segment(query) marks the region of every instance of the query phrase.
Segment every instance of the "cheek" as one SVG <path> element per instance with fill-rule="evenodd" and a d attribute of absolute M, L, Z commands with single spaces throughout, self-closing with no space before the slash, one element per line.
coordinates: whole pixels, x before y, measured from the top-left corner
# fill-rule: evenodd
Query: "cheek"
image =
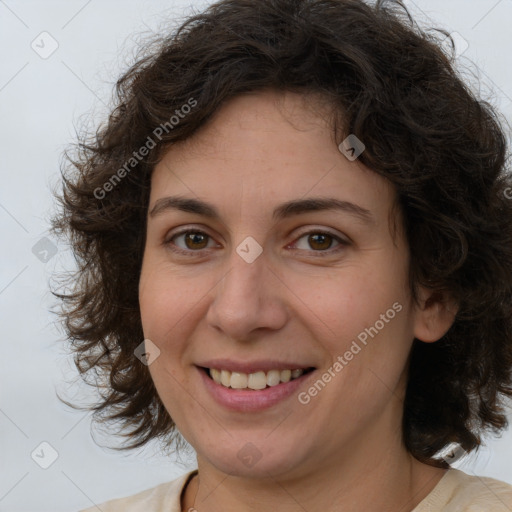
<path fill-rule="evenodd" d="M 315 330 L 313 336 L 328 359 L 326 363 L 336 375 L 328 392 L 330 399 L 338 403 L 341 397 L 348 408 L 340 406 L 341 414 L 352 415 L 350 403 L 367 404 L 369 409 L 376 410 L 389 399 L 390 390 L 396 389 L 405 368 L 413 337 L 410 305 L 404 282 L 405 273 L 403 269 L 380 268 L 376 266 L 371 270 L 354 268 L 326 282 L 320 281 L 315 293 L 306 301 L 308 313 Z M 305 289 L 297 292 L 304 293 Z"/>
<path fill-rule="evenodd" d="M 288 285 L 292 292 L 293 301 L 303 320 L 307 318 L 309 326 L 314 332 L 314 337 L 319 340 L 323 340 L 324 347 L 332 354 L 343 353 L 360 333 L 377 322 L 381 323 L 380 316 L 390 310 L 386 318 L 390 320 L 381 331 L 388 331 L 396 316 L 392 305 L 397 302 L 403 305 L 405 298 L 402 275 L 391 272 L 386 268 L 353 265 L 347 268 L 339 269 L 329 273 L 318 273 L 314 275 L 290 276 Z"/>
<path fill-rule="evenodd" d="M 143 264 L 139 288 L 139 303 L 144 334 L 149 338 L 154 337 L 162 342 L 171 337 L 173 331 L 183 330 L 202 309 L 202 300 L 206 300 L 205 292 L 212 287 L 205 280 L 191 278 L 190 274 L 186 276 L 181 275 L 168 265 L 164 263 L 153 263 L 149 260 Z"/>

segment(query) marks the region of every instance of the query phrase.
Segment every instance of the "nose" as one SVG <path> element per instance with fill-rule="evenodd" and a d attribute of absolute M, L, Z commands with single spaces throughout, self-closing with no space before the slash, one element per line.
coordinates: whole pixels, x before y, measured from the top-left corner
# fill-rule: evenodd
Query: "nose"
<path fill-rule="evenodd" d="M 255 261 L 248 263 L 234 249 L 228 269 L 224 276 L 213 290 L 214 297 L 207 313 L 207 319 L 208 325 L 221 332 L 227 337 L 236 341 L 252 341 L 264 330 L 278 330 L 284 326 L 288 317 L 285 297 L 288 289 L 278 276 L 276 271 L 270 267 L 263 252 Z"/>

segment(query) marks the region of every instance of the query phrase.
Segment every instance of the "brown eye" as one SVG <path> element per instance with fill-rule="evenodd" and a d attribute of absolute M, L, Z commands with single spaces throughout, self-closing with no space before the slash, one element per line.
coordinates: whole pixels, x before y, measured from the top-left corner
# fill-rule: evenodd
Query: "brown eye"
<path fill-rule="evenodd" d="M 204 249 L 208 242 L 208 235 L 200 232 L 186 232 L 184 236 L 185 245 L 190 249 Z"/>
<path fill-rule="evenodd" d="M 212 247 L 212 245 L 208 245 L 209 242 L 213 241 L 209 235 L 201 231 L 195 230 L 186 230 L 177 233 L 164 242 L 164 245 L 168 246 L 173 251 L 181 253 L 188 253 L 190 254 L 196 252 Z"/>
<path fill-rule="evenodd" d="M 329 232 L 316 230 L 312 230 L 304 233 L 292 244 L 291 248 L 300 250 L 303 253 L 308 253 L 316 257 L 324 257 L 333 256 L 346 249 L 351 245 L 350 241 L 335 234 Z"/>
<path fill-rule="evenodd" d="M 316 233 L 312 234 L 309 234 L 308 238 L 308 242 L 310 246 L 314 249 L 319 250 L 324 250 L 329 249 L 334 238 L 330 235 L 326 233 Z"/>
<path fill-rule="evenodd" d="M 294 244 L 297 249 L 316 252 L 325 252 L 332 248 L 334 241 L 335 243 L 335 247 L 332 251 L 336 250 L 336 246 L 347 245 L 343 240 L 336 236 L 327 232 L 315 231 L 311 231 L 303 234 Z"/>

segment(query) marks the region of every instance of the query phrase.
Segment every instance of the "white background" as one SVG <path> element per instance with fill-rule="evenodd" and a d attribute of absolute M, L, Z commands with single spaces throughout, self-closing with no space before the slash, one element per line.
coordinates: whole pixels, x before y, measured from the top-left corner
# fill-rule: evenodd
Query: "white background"
<path fill-rule="evenodd" d="M 69 396 L 86 392 L 81 387 L 69 388 L 64 382 L 73 375 L 73 368 L 64 351 L 63 332 L 55 323 L 56 317 L 49 312 L 56 302 L 47 289 L 52 273 L 74 265 L 69 250 L 56 240 L 51 240 L 59 252 L 44 264 L 31 250 L 48 232 L 48 220 L 54 207 L 50 190 L 57 184 L 62 150 L 74 139 L 74 127 L 104 113 L 115 80 L 130 60 L 137 41 L 132 35 L 159 29 L 163 20 L 191 14 L 190 2 L 162 1 L 143 2 L 139 0 L 107 1 L 92 0 L 44 1 L 0 0 L 0 138 L 1 144 L 0 231 L 1 235 L 0 294 L 1 341 L 0 378 L 0 512 L 69 512 L 116 497 L 127 495 L 174 478 L 195 466 L 193 460 L 184 456 L 182 464 L 162 457 L 154 445 L 142 451 L 122 454 L 101 447 L 113 442 L 108 436 L 95 435 L 97 445 L 90 436 L 90 415 L 65 408 L 56 397 L 56 390 L 67 391 Z M 512 0 L 416 0 L 405 2 L 419 21 L 457 32 L 460 65 L 468 66 L 470 58 L 483 85 L 482 91 L 510 120 L 512 116 L 512 30 Z M 512 433 L 510 429 L 499 439 L 490 438 L 479 455 L 456 466 L 468 472 L 494 477 L 512 483 Z M 47 469 L 42 469 L 31 459 L 31 454 L 45 440 L 58 452 L 58 459 Z M 45 60 L 31 48 L 32 41 L 40 42 L 44 30 L 59 44 L 57 50 Z M 210 2 L 194 2 L 197 11 Z M 51 48 L 51 39 L 45 39 L 45 49 Z"/>

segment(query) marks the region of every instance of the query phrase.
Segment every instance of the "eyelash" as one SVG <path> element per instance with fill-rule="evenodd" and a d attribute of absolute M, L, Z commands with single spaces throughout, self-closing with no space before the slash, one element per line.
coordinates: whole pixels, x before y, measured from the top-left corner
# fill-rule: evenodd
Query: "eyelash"
<path fill-rule="evenodd" d="M 184 229 L 174 234 L 162 243 L 171 250 L 176 253 L 192 257 L 208 249 L 201 249 L 196 251 L 192 250 L 186 250 L 178 247 L 171 241 L 182 235 L 191 233 L 205 235 L 211 241 L 212 237 L 202 230 L 196 229 Z M 315 257 L 322 257 L 329 256 L 340 251 L 350 244 L 349 242 L 328 231 L 316 230 L 311 230 L 301 234 L 296 240 L 297 241 L 308 235 L 316 234 L 327 235 L 337 241 L 339 245 L 335 249 L 319 250 L 306 251 L 316 253 Z M 306 249 L 297 249 L 295 250 L 302 251 Z"/>

